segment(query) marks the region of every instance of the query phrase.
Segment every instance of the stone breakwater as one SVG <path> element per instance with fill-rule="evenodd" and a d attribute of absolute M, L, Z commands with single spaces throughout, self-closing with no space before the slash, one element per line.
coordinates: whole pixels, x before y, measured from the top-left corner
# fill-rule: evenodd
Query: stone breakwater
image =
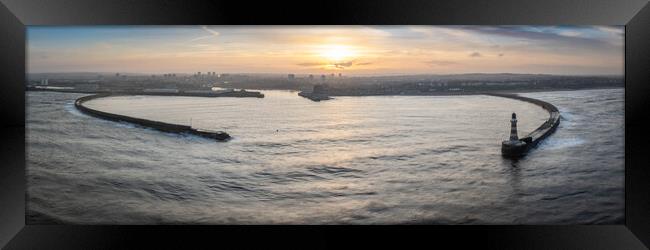
<path fill-rule="evenodd" d="M 311 100 L 317 102 L 324 100 L 328 100 L 332 99 L 332 98 L 324 94 L 317 94 L 310 92 L 299 92 L 298 95 L 300 96 Z"/>
<path fill-rule="evenodd" d="M 226 133 L 221 131 L 209 131 L 197 129 L 190 126 L 184 125 L 167 123 L 121 115 L 101 111 L 84 106 L 83 103 L 94 99 L 111 96 L 110 94 L 97 94 L 77 98 L 74 104 L 77 109 L 86 114 L 103 119 L 115 121 L 123 121 L 165 132 L 178 133 L 186 133 L 193 134 L 218 140 L 226 140 L 231 137 Z"/>
<path fill-rule="evenodd" d="M 82 112 L 93 116 L 109 120 L 118 121 L 124 121 L 166 132 L 181 133 L 188 133 L 220 140 L 231 138 L 227 133 L 219 131 L 208 131 L 196 129 L 186 125 L 173 124 L 150 120 L 109 113 L 89 108 L 83 105 L 84 102 L 94 99 L 111 96 L 108 92 L 78 98 L 75 102 L 75 107 Z M 559 125 L 560 119 L 560 114 L 558 108 L 547 102 L 514 94 L 496 93 L 483 93 L 486 95 L 515 99 L 532 103 L 541 107 L 549 112 L 549 119 L 533 131 L 518 140 L 525 142 L 525 146 L 522 150 L 524 153 L 535 146 L 541 141 L 553 133 Z"/>
<path fill-rule="evenodd" d="M 557 107 L 547 102 L 536 99 L 521 96 L 514 94 L 492 93 L 486 93 L 486 95 L 508 98 L 519 100 L 527 102 L 532 103 L 541 107 L 549 112 L 549 118 L 541 125 L 536 129 L 528 134 L 520 138 L 519 140 L 525 142 L 522 147 L 524 147 L 518 150 L 518 151 L 522 152 L 513 156 L 522 156 L 519 154 L 525 154 L 529 150 L 536 146 L 541 141 L 552 134 L 556 130 L 559 125 L 560 121 L 560 113 Z"/>

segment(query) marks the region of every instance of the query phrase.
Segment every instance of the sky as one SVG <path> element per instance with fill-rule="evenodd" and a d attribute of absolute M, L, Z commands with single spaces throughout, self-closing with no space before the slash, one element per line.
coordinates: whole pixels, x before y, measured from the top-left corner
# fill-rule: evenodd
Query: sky
<path fill-rule="evenodd" d="M 27 73 L 88 72 L 161 74 L 166 73 L 188 73 L 213 71 L 219 73 L 245 73 L 318 74 L 341 73 L 345 75 L 459 74 L 464 73 L 518 73 L 576 75 L 624 75 L 624 26 L 476 26 L 60 26 L 28 26 L 27 31 Z"/>

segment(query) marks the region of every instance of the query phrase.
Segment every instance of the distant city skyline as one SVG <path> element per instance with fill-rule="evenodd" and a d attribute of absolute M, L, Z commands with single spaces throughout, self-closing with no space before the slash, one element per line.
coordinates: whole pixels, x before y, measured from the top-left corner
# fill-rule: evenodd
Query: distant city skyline
<path fill-rule="evenodd" d="M 210 72 L 223 73 L 322 74 L 365 75 L 500 73 L 575 75 L 624 75 L 624 26 L 618 26 L 60 26 L 28 26 L 27 31 L 27 73 L 102 72 L 140 73 L 149 74 Z"/>

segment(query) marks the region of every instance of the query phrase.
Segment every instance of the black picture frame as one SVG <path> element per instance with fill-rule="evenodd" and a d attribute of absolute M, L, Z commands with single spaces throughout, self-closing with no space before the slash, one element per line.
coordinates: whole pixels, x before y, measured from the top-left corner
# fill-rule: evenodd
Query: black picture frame
<path fill-rule="evenodd" d="M 75 249 L 163 247 L 188 248 L 197 244 L 218 247 L 228 244 L 239 247 L 291 245 L 302 248 L 351 246 L 341 241 L 353 241 L 356 246 L 393 246 L 402 248 L 417 244 L 434 247 L 444 244 L 456 247 L 470 246 L 504 249 L 646 249 L 650 244 L 650 176 L 650 150 L 646 131 L 650 93 L 650 7 L 646 0 L 609 1 L 605 0 L 579 1 L 482 0 L 442 1 L 308 1 L 300 2 L 198 1 L 192 2 L 176 0 L 154 1 L 102 0 L 0 0 L 0 85 L 0 110 L 2 119 L 2 139 L 0 173 L 0 245 L 8 249 Z M 86 226 L 64 225 L 25 225 L 25 25 L 105 25 L 109 24 L 165 25 L 170 24 L 369 24 L 389 25 L 426 24 L 430 25 L 469 24 L 499 25 L 526 24 L 548 25 L 563 24 L 588 25 L 625 25 L 625 225 L 603 225 L 487 226 L 191 226 Z"/>

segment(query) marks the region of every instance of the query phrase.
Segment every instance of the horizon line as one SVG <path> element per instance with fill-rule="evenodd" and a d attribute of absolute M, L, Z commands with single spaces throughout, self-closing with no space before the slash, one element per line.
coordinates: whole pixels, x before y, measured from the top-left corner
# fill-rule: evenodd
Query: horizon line
<path fill-rule="evenodd" d="M 334 73 L 294 73 L 286 72 L 282 73 L 274 72 L 276 73 L 262 72 L 225 72 L 207 71 L 183 72 L 156 73 L 150 72 L 130 72 L 126 71 L 122 72 L 110 71 L 61 71 L 57 72 L 26 72 L 27 75 L 32 74 L 112 74 L 110 75 L 118 73 L 121 74 L 150 75 L 176 74 L 192 75 L 198 72 L 204 73 L 207 72 L 214 72 L 218 74 L 249 75 L 285 75 L 292 74 L 297 76 L 302 75 L 329 75 L 333 74 L 337 75 L 342 72 Z M 447 74 L 433 73 L 430 74 L 426 73 L 404 74 L 405 73 L 381 74 L 342 74 L 343 76 L 356 77 L 377 77 L 400 76 L 443 76 L 466 75 L 533 75 L 556 76 L 619 76 L 623 77 L 625 74 L 568 74 L 542 73 L 516 73 L 500 72 L 496 73 L 490 72 L 469 72 L 467 73 L 451 73 Z"/>

